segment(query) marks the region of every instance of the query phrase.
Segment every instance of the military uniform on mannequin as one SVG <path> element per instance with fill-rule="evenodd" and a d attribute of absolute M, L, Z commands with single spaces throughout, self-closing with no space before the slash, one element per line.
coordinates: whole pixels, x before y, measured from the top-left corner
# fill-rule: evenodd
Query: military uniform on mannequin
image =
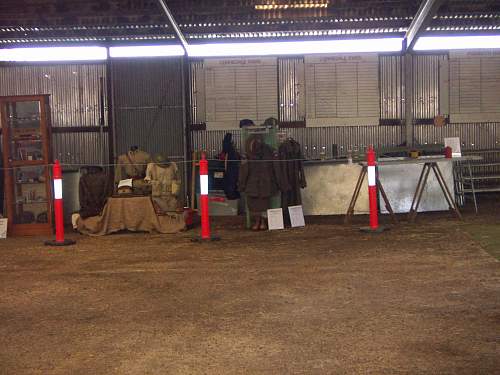
<path fill-rule="evenodd" d="M 246 142 L 246 160 L 244 159 L 241 165 L 238 183 L 240 192 L 244 192 L 248 208 L 254 221 L 252 228 L 254 230 L 263 230 L 267 229 L 266 219 L 263 216 L 270 206 L 270 198 L 278 192 L 278 176 L 276 172 L 277 167 L 274 161 L 276 157 L 272 148 L 266 144 L 260 134 L 256 134 L 249 137 Z"/>
<path fill-rule="evenodd" d="M 285 224 L 290 225 L 290 220 L 288 206 L 302 205 L 301 194 L 301 190 L 307 186 L 306 180 L 303 167 L 303 157 L 301 149 L 301 145 L 292 138 L 289 138 L 281 144 L 278 149 L 279 158 L 281 161 L 279 164 L 279 182 L 281 193 L 281 206 L 283 209 Z"/>
<path fill-rule="evenodd" d="M 172 212 L 177 210 L 180 206 L 179 196 L 180 194 L 181 181 L 176 163 L 170 161 L 164 156 L 159 154 L 155 156 L 153 162 L 147 165 L 145 182 L 151 185 L 152 189 L 152 198 L 155 205 L 162 212 Z"/>
<path fill-rule="evenodd" d="M 127 153 L 119 156 L 117 162 L 117 166 L 115 172 L 115 184 L 122 180 L 129 179 L 133 179 L 133 189 L 135 193 L 144 194 L 148 194 L 148 187 L 144 180 L 147 164 L 151 162 L 151 156 L 146 152 L 141 150 L 136 146 L 132 146 Z"/>

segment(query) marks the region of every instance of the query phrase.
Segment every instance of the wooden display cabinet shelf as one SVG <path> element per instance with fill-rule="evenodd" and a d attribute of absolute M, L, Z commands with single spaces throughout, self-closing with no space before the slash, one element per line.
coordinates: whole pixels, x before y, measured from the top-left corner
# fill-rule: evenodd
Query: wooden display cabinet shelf
<path fill-rule="evenodd" d="M 53 218 L 51 177 L 49 167 L 52 163 L 51 150 L 51 132 L 49 95 L 35 95 L 33 96 L 12 96 L 0 97 L 0 119 L 3 142 L 3 155 L 5 183 L 5 204 L 8 221 L 8 232 L 10 236 L 25 235 L 41 235 L 50 236 L 53 232 L 52 228 Z"/>
<path fill-rule="evenodd" d="M 31 166 L 41 166 L 46 165 L 46 162 L 43 160 L 20 160 L 18 161 L 11 161 L 10 164 L 12 167 Z"/>

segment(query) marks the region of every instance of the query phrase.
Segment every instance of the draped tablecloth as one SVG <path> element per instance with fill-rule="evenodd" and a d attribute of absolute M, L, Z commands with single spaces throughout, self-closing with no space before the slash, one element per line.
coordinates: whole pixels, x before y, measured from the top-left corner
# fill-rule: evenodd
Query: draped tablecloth
<path fill-rule="evenodd" d="M 150 197 L 148 196 L 139 196 L 137 197 L 112 197 L 108 199 L 101 215 L 84 219 L 80 218 L 77 223 L 77 230 L 82 233 L 93 236 L 100 236 L 123 230 L 127 230 L 135 232 L 155 232 L 165 234 L 177 233 L 185 229 L 185 223 L 183 214 L 174 212 L 164 215 L 157 215 Z"/>

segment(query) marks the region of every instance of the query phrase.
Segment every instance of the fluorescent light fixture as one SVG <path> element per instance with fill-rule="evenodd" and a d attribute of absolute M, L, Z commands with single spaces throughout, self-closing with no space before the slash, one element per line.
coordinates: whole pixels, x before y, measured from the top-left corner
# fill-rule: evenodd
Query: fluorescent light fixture
<path fill-rule="evenodd" d="M 142 57 L 177 56 L 181 56 L 185 55 L 183 47 L 179 45 L 156 45 L 152 46 L 132 46 L 114 47 L 110 47 L 110 57 Z"/>
<path fill-rule="evenodd" d="M 192 57 L 217 57 L 250 56 L 282 55 L 301 54 L 343 53 L 378 52 L 400 52 L 402 49 L 402 38 L 380 38 L 378 39 L 358 39 L 346 40 L 312 41 L 280 42 L 244 43 L 221 43 L 199 44 L 192 44 L 188 46 L 188 55 Z"/>
<path fill-rule="evenodd" d="M 485 35 L 481 36 L 455 36 L 443 37 L 439 36 L 433 37 L 419 37 L 413 49 L 419 51 L 444 50 L 476 49 L 496 49 L 500 48 L 500 35 Z"/>
<path fill-rule="evenodd" d="M 255 9 L 258 10 L 266 10 L 285 9 L 283 10 L 290 9 L 309 9 L 326 8 L 328 7 L 328 3 L 295 3 L 293 4 L 269 4 L 255 5 Z"/>
<path fill-rule="evenodd" d="M 99 60 L 107 60 L 107 52 L 105 47 L 83 47 L 48 47 L 26 48 L 14 48 L 0 49 L 0 61 L 23 61 L 28 62 L 33 61 L 76 61 Z"/>

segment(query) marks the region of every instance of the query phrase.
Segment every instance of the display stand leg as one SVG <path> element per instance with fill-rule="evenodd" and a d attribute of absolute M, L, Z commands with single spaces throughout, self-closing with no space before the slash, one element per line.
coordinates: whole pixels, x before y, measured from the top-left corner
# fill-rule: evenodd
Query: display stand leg
<path fill-rule="evenodd" d="M 367 167 L 363 166 L 360 172 L 350 203 L 349 207 L 345 216 L 344 223 L 347 224 L 345 225 L 350 224 L 354 210 L 364 179 L 367 172 Z"/>
<path fill-rule="evenodd" d="M 432 163 L 431 166 L 438 181 L 449 206 L 460 220 L 464 220 L 458 208 L 454 199 L 450 192 L 438 165 L 436 164 L 438 163 Z"/>
<path fill-rule="evenodd" d="M 386 194 L 382 185 L 382 184 L 378 178 L 378 175 L 377 178 L 377 183 L 378 189 L 379 189 L 385 204 L 385 206 L 391 217 L 394 223 L 397 224 L 399 223 L 397 218 L 394 212 Z"/>
<path fill-rule="evenodd" d="M 476 215 L 478 213 L 478 209 L 476 197 L 474 182 L 472 173 L 472 169 L 470 159 L 467 163 L 469 174 L 470 181 L 471 183 L 471 187 L 474 205 L 475 207 L 475 211 Z"/>
<path fill-rule="evenodd" d="M 421 175 L 420 175 L 416 190 L 413 199 L 409 214 L 409 221 L 414 222 L 423 193 L 424 189 L 425 188 L 430 171 L 430 165 L 427 163 L 425 163 L 422 169 Z"/>

